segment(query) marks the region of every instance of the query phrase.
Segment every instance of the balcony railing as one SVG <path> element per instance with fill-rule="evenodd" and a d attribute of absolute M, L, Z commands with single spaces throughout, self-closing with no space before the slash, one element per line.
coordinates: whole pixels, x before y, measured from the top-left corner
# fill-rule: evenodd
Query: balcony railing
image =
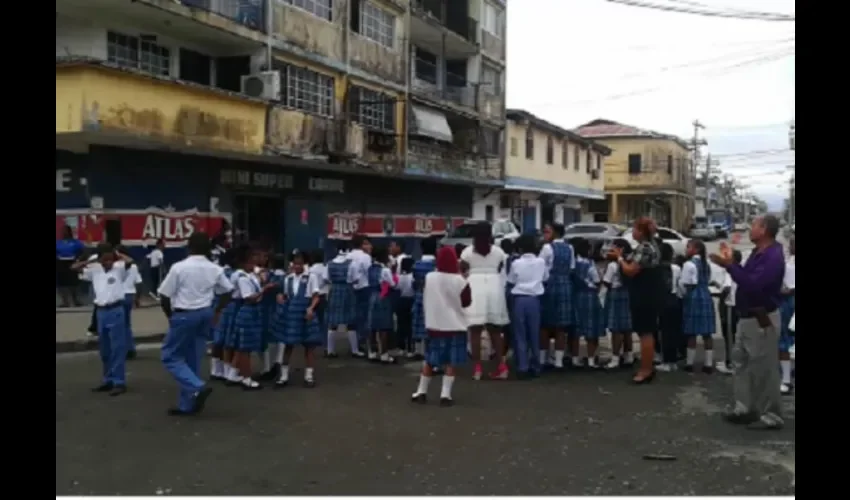
<path fill-rule="evenodd" d="M 475 87 L 467 83 L 465 77 L 443 71 L 431 63 L 417 57 L 415 64 L 415 69 L 413 79 L 411 83 L 414 92 L 432 99 L 449 101 L 461 106 L 476 109 L 475 94 Z"/>
<path fill-rule="evenodd" d="M 444 5 L 447 0 L 413 0 L 411 3 L 411 9 L 414 14 L 419 16 L 432 18 L 450 30 L 473 44 L 477 44 L 478 23 L 469 16 L 459 21 L 444 14 L 445 10 Z"/>
<path fill-rule="evenodd" d="M 486 158 L 460 149 L 452 146 L 442 146 L 434 144 L 412 141 L 409 145 L 408 160 L 410 167 L 421 169 L 426 172 L 438 175 L 449 175 L 474 179 L 498 179 L 501 175 L 501 160 L 497 158 Z"/>
<path fill-rule="evenodd" d="M 266 2 L 263 0 L 174 0 L 187 7 L 200 9 L 223 17 L 252 29 L 265 32 L 266 30 L 266 20 L 265 6 Z"/>

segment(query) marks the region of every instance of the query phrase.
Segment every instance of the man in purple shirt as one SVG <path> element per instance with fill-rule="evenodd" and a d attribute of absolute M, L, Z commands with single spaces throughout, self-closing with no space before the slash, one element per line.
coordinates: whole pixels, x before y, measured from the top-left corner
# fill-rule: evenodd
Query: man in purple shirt
<path fill-rule="evenodd" d="M 750 429 L 778 429 L 782 427 L 781 409 L 780 378 L 778 366 L 780 318 L 778 308 L 780 302 L 785 266 L 783 247 L 775 240 L 781 224 L 775 216 L 767 215 L 753 220 L 749 237 L 756 247 L 743 266 L 734 263 L 731 248 L 723 242 L 719 254 L 711 255 L 711 260 L 726 269 L 737 285 L 736 306 L 739 316 L 737 335 L 732 353 L 732 360 L 735 366 L 734 387 L 735 406 L 724 417 L 731 423 L 747 425 Z"/>

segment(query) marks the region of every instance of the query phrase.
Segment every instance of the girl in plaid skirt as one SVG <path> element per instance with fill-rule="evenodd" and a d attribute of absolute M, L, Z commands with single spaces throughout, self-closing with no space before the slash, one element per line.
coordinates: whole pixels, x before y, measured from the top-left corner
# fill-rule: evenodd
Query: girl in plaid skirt
<path fill-rule="evenodd" d="M 325 280 L 330 283 L 330 289 L 328 295 L 328 304 L 326 314 L 326 322 L 328 326 L 328 357 L 333 358 L 337 356 L 335 349 L 334 334 L 338 331 L 345 331 L 349 341 L 351 356 L 361 359 L 365 355 L 360 352 L 357 334 L 355 327 L 356 322 L 355 299 L 354 292 L 349 279 L 349 270 L 351 262 L 347 257 L 348 242 L 341 241 L 338 246 L 338 255 L 328 263 L 325 270 Z"/>
<path fill-rule="evenodd" d="M 412 337 L 414 344 L 414 351 L 409 357 L 415 360 L 420 360 L 424 359 L 425 349 L 425 344 L 427 340 L 427 334 L 425 326 L 425 319 L 423 305 L 423 293 L 426 276 L 435 269 L 435 263 L 437 244 L 436 238 L 424 238 L 421 243 L 422 258 L 414 264 L 412 272 L 413 277 L 414 299 L 412 313 Z"/>
<path fill-rule="evenodd" d="M 213 330 L 211 352 L 211 372 L 210 379 L 214 380 L 225 381 L 231 370 L 230 359 L 225 360 L 224 355 L 226 331 L 231 327 L 235 317 L 236 305 L 233 299 L 237 298 L 238 289 L 231 293 L 231 299 L 224 308 L 219 318 L 218 324 L 213 326 Z M 233 262 L 233 250 L 227 250 L 220 258 L 220 263 L 223 264 L 225 276 L 233 282 L 234 275 Z"/>
<path fill-rule="evenodd" d="M 605 332 L 604 312 L 599 297 L 599 286 L 601 282 L 599 274 L 591 257 L 592 247 L 585 238 L 575 238 L 570 241 L 577 256 L 575 268 L 573 274 L 575 314 L 575 338 L 570 341 L 574 343 L 571 350 L 577 354 L 579 337 L 584 337 L 587 345 L 587 367 L 592 368 L 598 368 L 596 356 L 600 338 Z M 580 359 L 574 359 L 573 366 L 579 366 L 583 364 Z"/>
<path fill-rule="evenodd" d="M 396 361 L 388 352 L 388 344 L 389 334 L 393 329 L 393 302 L 389 291 L 394 288 L 396 284 L 388 265 L 389 257 L 386 249 L 377 247 L 372 250 L 373 263 L 368 272 L 370 294 L 368 318 L 368 328 L 370 336 L 369 357 L 370 361 L 379 361 L 385 364 L 390 364 Z"/>
<path fill-rule="evenodd" d="M 629 292 L 618 263 L 616 261 L 608 263 L 602 282 L 607 289 L 605 297 L 605 316 L 607 329 L 611 332 L 612 342 L 612 357 L 605 369 L 616 369 L 622 365 L 629 365 L 633 364 L 632 343 L 632 330 Z M 627 256 L 632 250 L 627 240 L 618 237 L 612 244 L 623 250 L 623 255 Z M 620 355 L 622 349 L 622 359 Z"/>
<path fill-rule="evenodd" d="M 441 406 L 449 406 L 453 405 L 452 392 L 456 368 L 467 360 L 466 343 L 466 333 L 467 321 L 464 309 L 471 304 L 471 292 L 466 280 L 459 273 L 459 265 L 456 253 L 451 247 L 442 247 L 439 252 L 436 261 L 436 271 L 427 275 L 423 293 L 425 320 L 428 336 L 427 353 L 420 377 L 418 388 L 411 398 L 413 402 L 425 403 L 434 367 L 444 367 L 444 373 L 440 401 Z"/>
<path fill-rule="evenodd" d="M 705 354 L 703 368 L 704 373 L 712 373 L 714 369 L 713 358 L 713 346 L 712 335 L 716 332 L 715 310 L 713 300 L 709 288 L 711 272 L 706 256 L 705 244 L 699 240 L 689 240 L 687 247 L 687 253 L 689 260 L 683 266 L 679 284 L 685 289 L 683 304 L 683 323 L 682 330 L 687 340 L 686 363 L 685 371 L 693 371 L 693 365 L 695 360 L 697 337 L 702 337 Z"/>
<path fill-rule="evenodd" d="M 542 324 L 539 355 L 539 363 L 544 367 L 549 359 L 550 338 L 554 336 L 554 368 L 559 369 L 564 368 L 564 361 L 567 339 L 567 332 L 573 327 L 575 320 L 575 314 L 573 310 L 573 287 L 571 275 L 575 267 L 575 260 L 574 249 L 567 243 L 563 239 L 565 229 L 562 224 L 554 223 L 544 225 L 543 234 L 546 241 L 540 251 L 540 256 L 546 262 L 549 276 L 545 286 L 545 292 L 542 298 Z"/>

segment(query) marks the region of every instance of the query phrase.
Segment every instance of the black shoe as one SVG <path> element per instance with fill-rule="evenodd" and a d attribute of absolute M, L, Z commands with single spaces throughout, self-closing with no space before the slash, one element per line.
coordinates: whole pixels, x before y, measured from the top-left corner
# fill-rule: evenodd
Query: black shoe
<path fill-rule="evenodd" d="M 449 398 L 441 397 L 440 402 L 441 403 L 439 403 L 441 407 L 450 407 L 454 405 L 454 403 L 453 399 Z"/>
<path fill-rule="evenodd" d="M 109 382 L 102 384 L 92 389 L 92 392 L 110 392 L 113 388 L 113 384 L 110 382 Z"/>
<path fill-rule="evenodd" d="M 425 357 L 423 355 L 419 354 L 414 354 L 411 359 L 414 361 L 424 361 Z"/>
<path fill-rule="evenodd" d="M 303 382 L 303 386 L 306 388 L 315 388 L 316 386 L 316 382 L 314 379 L 306 380 L 306 378 Z"/>
<path fill-rule="evenodd" d="M 114 385 L 114 387 L 110 390 L 109 395 L 110 396 L 118 396 L 123 394 L 127 392 L 127 389 L 125 385 Z"/>
<path fill-rule="evenodd" d="M 257 380 L 264 381 L 270 381 L 274 380 L 279 376 L 280 370 L 280 364 L 275 363 L 270 370 L 261 374 L 256 377 Z"/>
<path fill-rule="evenodd" d="M 714 367 L 708 365 L 704 365 L 702 369 L 703 373 L 706 374 L 710 375 L 714 373 L 715 371 Z"/>
<path fill-rule="evenodd" d="M 195 396 L 193 403 L 192 413 L 197 414 L 203 411 L 206 401 L 210 394 L 212 393 L 213 389 L 209 387 L 203 387 Z"/>
<path fill-rule="evenodd" d="M 650 374 L 645 376 L 642 378 L 633 378 L 632 380 L 633 384 L 638 385 L 648 384 L 652 382 L 653 381 L 657 373 L 654 369 Z"/>
<path fill-rule="evenodd" d="M 693 373 L 694 369 L 693 365 L 686 365 L 685 367 L 684 365 L 683 371 L 687 372 L 688 373 Z"/>
<path fill-rule="evenodd" d="M 331 359 L 336 359 L 339 357 L 338 354 L 334 353 L 326 353 L 325 356 L 326 358 Z"/>
<path fill-rule="evenodd" d="M 729 411 L 723 414 L 723 418 L 726 422 L 737 425 L 749 425 L 754 423 L 760 420 L 758 415 L 754 413 L 741 413 L 733 411 Z"/>
<path fill-rule="evenodd" d="M 195 415 L 195 413 L 177 408 L 169 408 L 167 411 L 167 415 L 171 416 L 180 417 L 186 417 Z"/>
<path fill-rule="evenodd" d="M 426 404 L 427 402 L 427 394 L 423 393 L 415 393 L 411 398 L 411 402 L 416 403 L 422 404 Z"/>
<path fill-rule="evenodd" d="M 209 380 L 211 381 L 222 382 L 226 382 L 227 380 L 225 377 L 217 375 L 210 375 Z"/>
<path fill-rule="evenodd" d="M 517 371 L 515 375 L 517 380 L 525 381 L 527 380 L 531 380 L 532 378 L 531 374 L 528 372 Z"/>
<path fill-rule="evenodd" d="M 133 350 L 132 351 L 128 351 L 128 352 L 126 356 L 126 360 L 133 360 L 137 358 L 137 351 Z"/>

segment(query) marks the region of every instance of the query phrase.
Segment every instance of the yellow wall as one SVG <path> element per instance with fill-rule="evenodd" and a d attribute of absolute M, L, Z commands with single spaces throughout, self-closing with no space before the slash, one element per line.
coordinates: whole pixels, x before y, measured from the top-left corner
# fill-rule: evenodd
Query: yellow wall
<path fill-rule="evenodd" d="M 604 175 L 600 175 L 595 181 L 587 170 L 587 149 L 574 142 L 558 139 L 546 131 L 532 127 L 534 139 L 533 159 L 526 159 L 526 134 L 529 126 L 511 121 L 507 121 L 508 136 L 506 156 L 506 175 L 510 177 L 519 177 L 562 184 L 568 184 L 575 187 L 599 190 L 604 190 Z M 553 140 L 553 164 L 547 164 L 547 141 L 550 136 Z M 591 170 L 595 169 L 598 152 L 591 150 Z M 577 147 L 579 151 L 579 169 L 575 169 L 574 151 Z M 567 167 L 563 165 L 562 156 L 565 146 L 567 150 Z"/>
<path fill-rule="evenodd" d="M 116 131 L 194 146 L 249 152 L 261 154 L 265 139 L 266 104 L 219 93 L 103 68 L 84 67 L 56 68 L 56 133 L 90 130 Z"/>
<path fill-rule="evenodd" d="M 610 192 L 620 190 L 634 191 L 671 190 L 687 192 L 691 176 L 689 171 L 690 165 L 689 151 L 683 146 L 674 141 L 666 139 L 635 138 L 611 139 L 606 138 L 594 140 L 612 149 L 612 153 L 604 161 L 605 190 Z M 637 175 L 628 173 L 628 159 L 630 154 L 641 154 L 642 165 L 641 173 Z M 673 158 L 673 166 L 672 173 L 668 173 L 668 158 L 671 154 Z"/>

